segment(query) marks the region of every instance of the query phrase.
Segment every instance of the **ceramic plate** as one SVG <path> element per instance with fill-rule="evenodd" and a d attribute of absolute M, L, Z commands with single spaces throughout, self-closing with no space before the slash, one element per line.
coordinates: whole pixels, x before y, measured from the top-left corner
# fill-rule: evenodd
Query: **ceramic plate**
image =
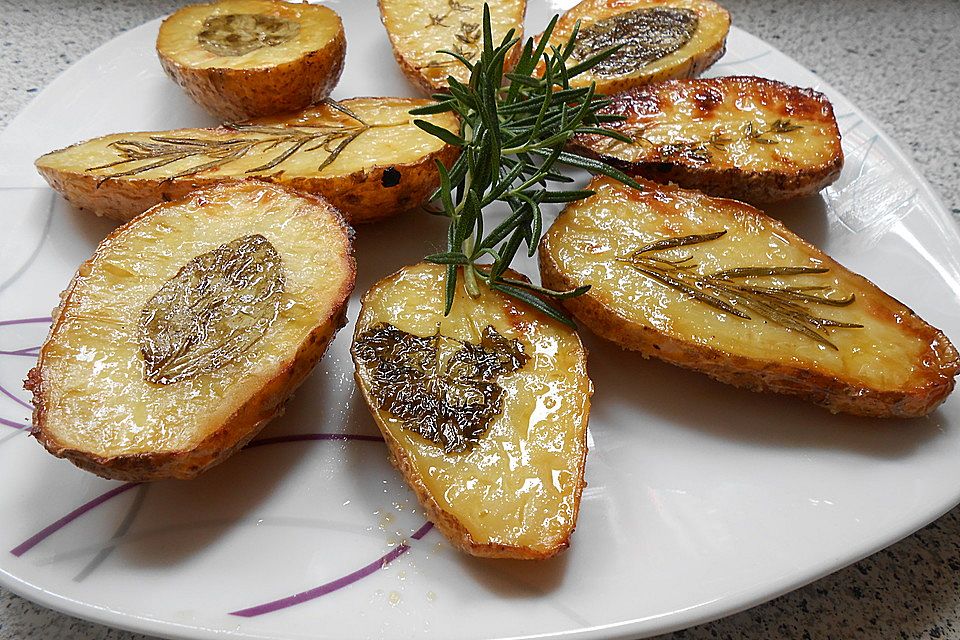
<path fill-rule="evenodd" d="M 26 434 L 30 410 L 21 383 L 44 337 L 59 292 L 113 225 L 70 207 L 33 172 L 32 159 L 46 151 L 107 132 L 203 125 L 211 122 L 163 75 L 152 48 L 159 21 L 153 21 L 102 46 L 52 83 L 0 136 L 0 175 L 4 226 L 0 243 L 0 585 L 47 606 L 110 625 L 176 638 L 509 637 L 628 638 L 677 629 L 746 608 L 816 579 L 904 537 L 960 502 L 960 397 L 953 397 L 929 418 L 907 421 L 876 421 L 836 416 L 798 401 L 737 390 L 696 374 L 641 358 L 586 335 L 596 392 L 591 420 L 587 480 L 578 527 L 568 551 L 553 561 L 537 563 L 472 559 L 452 549 L 427 523 L 413 496 L 386 460 L 386 449 L 354 386 L 348 348 L 352 327 L 345 328 L 282 418 L 268 426 L 249 448 L 195 481 L 133 485 L 101 480 L 47 454 Z M 841 179 L 821 195 L 772 210 L 795 231 L 868 278 L 955 338 L 960 338 L 960 236 L 943 206 L 899 150 L 842 95 L 758 38 L 734 28 L 726 55 L 710 74 L 758 74 L 825 92 L 836 107 L 847 161 Z M 394 63 L 374 2 L 330 2 L 344 17 L 349 46 L 346 70 L 334 97 L 413 94 Z M 441 221 L 413 213 L 357 231 L 358 294 L 383 275 L 434 250 L 444 239 Z M 531 1 L 527 33 L 537 33 L 560 4 Z"/>

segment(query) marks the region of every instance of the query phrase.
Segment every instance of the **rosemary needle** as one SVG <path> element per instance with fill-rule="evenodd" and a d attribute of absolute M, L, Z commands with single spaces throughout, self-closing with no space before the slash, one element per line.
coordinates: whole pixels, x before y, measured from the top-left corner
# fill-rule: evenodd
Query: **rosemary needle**
<path fill-rule="evenodd" d="M 594 67 L 616 51 L 615 47 L 568 67 L 577 35 L 577 27 L 563 46 L 547 45 L 559 17 L 555 16 L 537 42 L 528 38 L 512 71 L 505 70 L 505 58 L 519 42 L 512 29 L 499 44 L 493 41 L 489 6 L 485 4 L 479 54 L 473 61 L 456 51 L 442 51 L 471 71 L 468 84 L 448 76 L 448 94 L 435 94 L 436 104 L 410 111 L 414 116 L 454 111 L 461 120 L 458 134 L 419 119 L 414 121 L 421 129 L 461 149 L 461 157 L 448 169 L 438 162 L 441 183 L 434 197 L 449 222 L 447 251 L 426 256 L 427 261 L 446 265 L 445 314 L 451 310 L 460 273 L 468 295 L 479 296 L 481 283 L 572 326 L 572 320 L 544 298 L 559 299 L 583 294 L 589 287 L 557 292 L 504 275 L 522 246 L 533 257 L 543 232 L 541 204 L 574 202 L 592 195 L 590 190 L 557 188 L 573 181 L 557 170 L 558 165 L 566 165 L 609 176 L 640 190 L 641 185 L 610 165 L 563 150 L 568 140 L 575 135 L 591 133 L 630 143 L 629 138 L 602 126 L 623 117 L 598 113 L 609 101 L 595 93 L 595 86 L 571 88 L 570 79 Z M 506 203 L 511 213 L 491 230 L 484 229 L 484 209 L 495 202 Z"/>

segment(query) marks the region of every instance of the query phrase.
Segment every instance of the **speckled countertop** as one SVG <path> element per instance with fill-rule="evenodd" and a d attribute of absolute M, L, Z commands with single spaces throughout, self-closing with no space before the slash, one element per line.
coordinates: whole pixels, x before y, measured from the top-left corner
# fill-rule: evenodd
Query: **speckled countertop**
<path fill-rule="evenodd" d="M 722 0 L 734 15 L 735 24 L 765 39 L 819 74 L 864 110 L 898 142 L 940 194 L 949 210 L 960 220 L 960 137 L 957 133 L 956 109 L 960 96 L 960 0 L 862 0 L 845 2 L 820 0 Z M 892 547 L 795 592 L 726 619 L 667 636 L 672 639 L 743 638 L 847 638 L 960 639 L 960 507 Z M 172 0 L 53 1 L 19 2 L 0 0 L 0 126 L 8 122 L 34 95 L 66 67 L 103 42 L 128 29 L 173 10 L 179 3 Z M 147 638 L 79 620 L 48 610 L 0 589 L 0 639 L 49 638 L 76 640 L 128 640 Z"/>

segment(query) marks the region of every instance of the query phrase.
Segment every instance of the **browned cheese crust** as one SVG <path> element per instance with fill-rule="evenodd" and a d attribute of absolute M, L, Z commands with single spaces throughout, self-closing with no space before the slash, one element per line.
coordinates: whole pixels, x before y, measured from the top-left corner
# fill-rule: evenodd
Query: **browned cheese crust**
<path fill-rule="evenodd" d="M 594 135 L 579 135 L 572 144 L 578 151 L 609 161 L 632 174 L 665 184 L 672 183 L 716 196 L 762 205 L 812 195 L 839 179 L 844 160 L 840 132 L 830 101 L 817 91 L 757 77 L 726 77 L 706 79 L 676 80 L 642 87 L 610 97 L 612 102 L 601 112 L 625 116 L 624 120 L 608 127 L 635 139 L 629 144 Z M 785 132 L 767 131 L 779 121 Z"/>
<path fill-rule="evenodd" d="M 220 120 L 227 122 L 300 110 L 329 96 L 337 84 L 343 71 L 347 45 L 341 18 L 328 7 L 304 7 L 273 0 L 273 11 L 281 16 L 288 16 L 301 11 L 324 12 L 337 26 L 335 33 L 318 48 L 301 53 L 296 59 L 274 63 L 256 63 L 252 66 L 197 66 L 185 62 L 182 56 L 165 45 L 165 32 L 176 29 L 190 28 L 184 13 L 196 7 L 186 7 L 168 17 L 161 26 L 157 44 L 158 57 L 164 70 L 194 101 Z M 211 12 L 218 3 L 210 3 Z M 303 28 L 309 28 L 308 22 Z"/>
<path fill-rule="evenodd" d="M 338 330 L 346 324 L 346 310 L 355 279 L 356 271 L 350 239 L 352 232 L 328 203 L 315 196 L 296 194 L 311 206 L 325 208 L 338 220 L 342 229 L 341 248 L 348 274 L 336 296 L 330 316 L 316 326 L 281 367 L 278 373 L 265 383 L 233 412 L 215 431 L 188 450 L 128 454 L 105 457 L 67 446 L 47 429 L 47 401 L 49 380 L 44 376 L 47 353 L 56 338 L 66 309 L 74 303 L 75 290 L 100 254 L 99 248 L 90 259 L 82 264 L 68 287 L 61 295 L 61 303 L 53 312 L 53 320 L 48 337 L 40 351 L 38 363 L 28 374 L 24 387 L 33 395 L 32 434 L 51 454 L 68 460 L 80 468 L 108 479 L 137 482 L 165 479 L 191 479 L 223 461 L 244 447 L 269 422 L 283 413 L 285 402 L 317 364 Z M 167 205 L 159 205 L 115 230 L 105 239 L 104 243 L 121 235 L 131 226 L 147 222 Z M 202 199 L 205 194 L 230 189 L 233 185 L 220 185 L 192 194 L 191 199 Z M 251 180 L 246 182 L 269 189 L 286 190 L 282 187 Z"/>
<path fill-rule="evenodd" d="M 742 203 L 726 200 L 721 202 L 727 209 L 750 220 L 748 224 L 766 227 L 817 260 L 834 273 L 843 272 L 850 283 L 869 292 L 872 312 L 885 323 L 896 324 L 907 339 L 917 339 L 927 346 L 915 364 L 916 370 L 908 382 L 895 388 L 878 388 L 826 367 L 797 359 L 795 363 L 754 357 L 716 346 L 708 340 L 691 341 L 645 322 L 638 321 L 598 292 L 605 283 L 588 279 L 563 267 L 558 261 L 558 249 L 568 242 L 561 230 L 570 213 L 569 209 L 563 213 L 545 237 L 539 251 L 540 272 L 543 285 L 556 290 L 567 290 L 587 284 L 594 287 L 584 295 L 564 300 L 563 304 L 577 320 L 598 335 L 627 349 L 705 374 L 719 381 L 754 391 L 780 393 L 800 397 L 831 411 L 869 417 L 909 418 L 927 415 L 943 402 L 955 386 L 955 377 L 960 369 L 960 355 L 943 332 L 927 323 L 910 309 L 880 290 L 867 279 L 851 272 L 790 231 L 781 223 Z M 671 195 L 685 193 L 682 189 L 648 184 L 647 194 L 622 186 L 624 197 L 651 202 L 662 201 L 665 211 L 671 207 Z M 690 299 L 690 305 L 700 304 Z"/>

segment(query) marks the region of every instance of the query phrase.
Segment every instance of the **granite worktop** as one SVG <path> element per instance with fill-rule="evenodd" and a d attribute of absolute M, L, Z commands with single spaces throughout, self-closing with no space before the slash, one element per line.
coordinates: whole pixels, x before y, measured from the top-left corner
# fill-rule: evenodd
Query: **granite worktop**
<path fill-rule="evenodd" d="M 896 140 L 938 192 L 955 218 L 960 219 L 960 136 L 956 132 L 956 105 L 960 99 L 960 6 L 959 0 L 861 0 L 844 2 L 820 0 L 723 0 L 738 26 L 765 39 L 817 73 L 857 104 Z M 956 508 L 937 521 L 895 545 L 841 571 L 773 601 L 719 621 L 667 636 L 674 639 L 739 638 L 931 638 L 960 639 L 960 508 Z M 34 95 L 74 61 L 121 32 L 169 12 L 182 3 L 171 0 L 44 0 L 29 2 L 0 1 L 0 126 L 6 124 Z M 74 640 L 127 640 L 147 638 L 62 615 L 0 589 L 0 639 L 55 638 Z"/>

